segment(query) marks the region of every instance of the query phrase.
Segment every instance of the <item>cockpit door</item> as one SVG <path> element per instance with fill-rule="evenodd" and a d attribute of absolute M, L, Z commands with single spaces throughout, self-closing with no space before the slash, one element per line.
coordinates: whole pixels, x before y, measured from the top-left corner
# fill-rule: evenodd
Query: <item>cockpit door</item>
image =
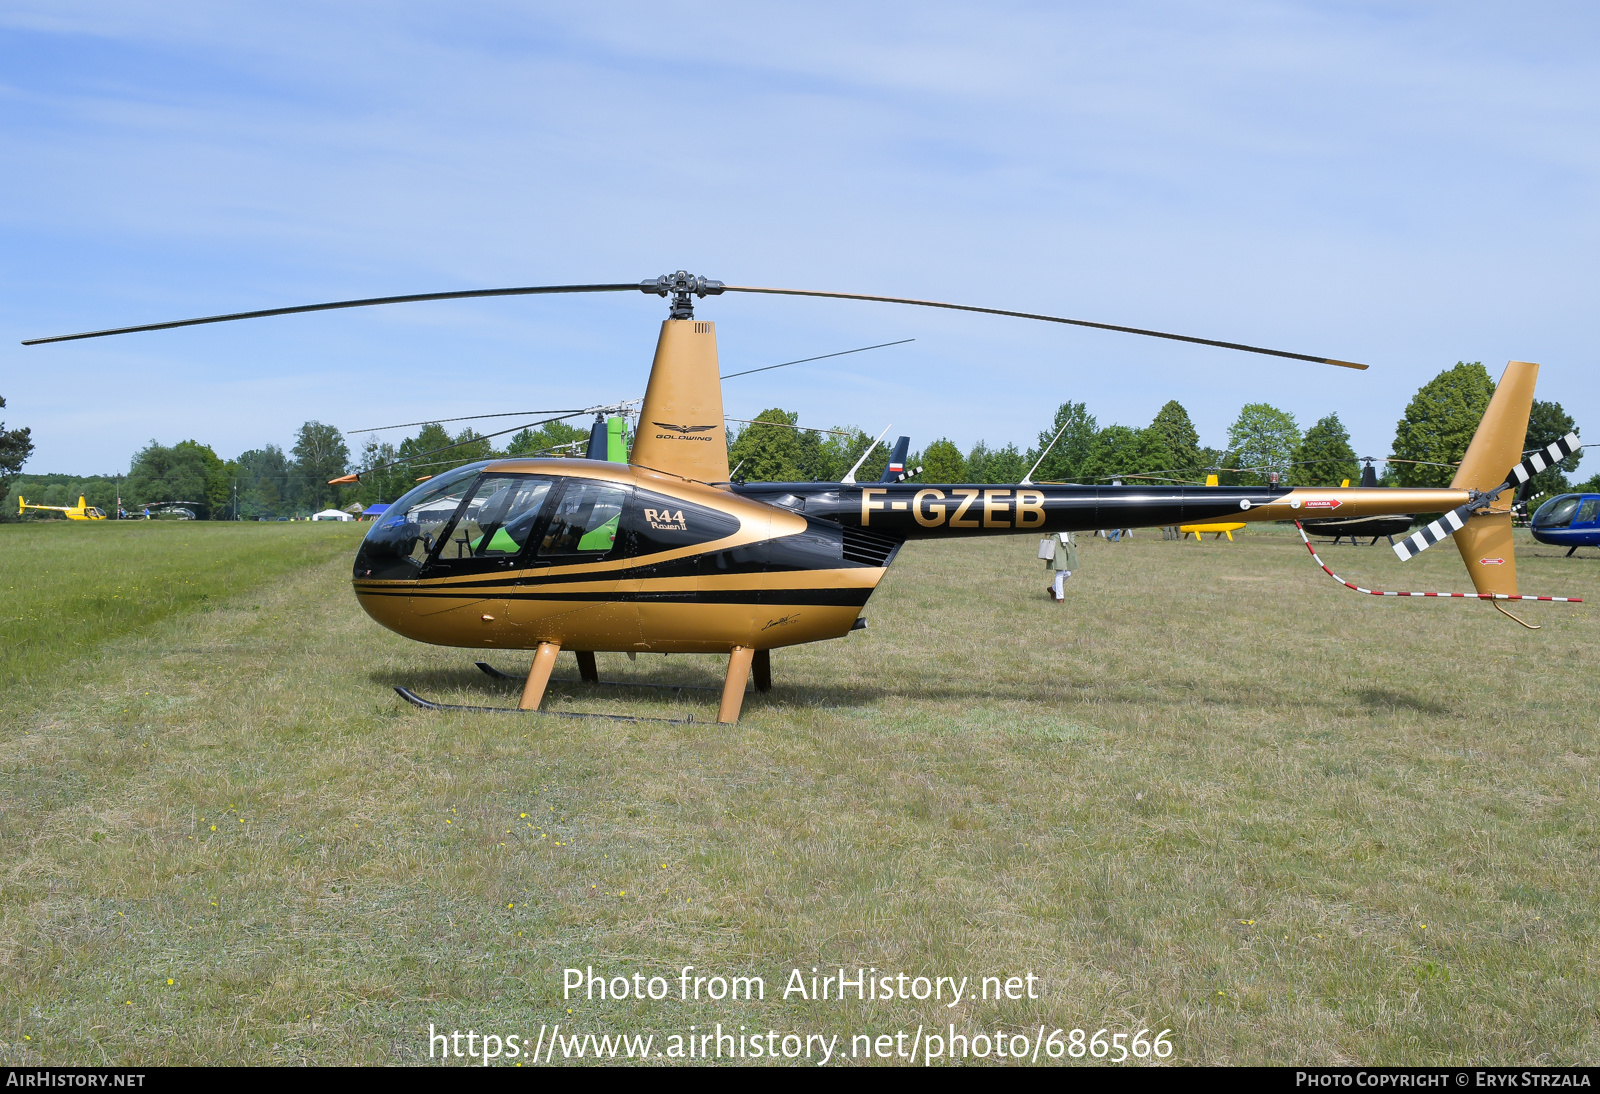
<path fill-rule="evenodd" d="M 619 595 L 619 567 L 606 564 L 617 560 L 620 519 L 632 493 L 632 487 L 605 480 L 569 478 L 559 482 L 559 494 L 553 493 L 549 505 L 549 516 L 533 529 L 534 540 L 518 563 L 518 582 L 509 594 L 508 615 L 530 644 L 545 640 L 559 641 L 567 649 L 629 650 L 638 643 L 638 611 L 631 598 Z"/>

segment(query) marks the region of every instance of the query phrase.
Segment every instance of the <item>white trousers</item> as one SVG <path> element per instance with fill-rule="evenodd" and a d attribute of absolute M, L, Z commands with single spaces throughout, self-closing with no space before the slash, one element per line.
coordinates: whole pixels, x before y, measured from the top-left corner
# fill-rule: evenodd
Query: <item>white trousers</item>
<path fill-rule="evenodd" d="M 1053 594 L 1057 600 L 1064 599 L 1064 588 L 1066 579 L 1071 576 L 1071 571 L 1059 570 L 1054 573 Z"/>

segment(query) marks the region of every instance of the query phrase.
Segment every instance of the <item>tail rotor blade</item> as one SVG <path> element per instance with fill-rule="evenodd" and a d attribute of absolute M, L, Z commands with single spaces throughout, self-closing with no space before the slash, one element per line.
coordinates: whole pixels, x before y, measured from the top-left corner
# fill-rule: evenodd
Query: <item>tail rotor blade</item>
<path fill-rule="evenodd" d="M 1576 433 L 1574 432 L 1529 455 L 1509 472 L 1506 484 L 1519 487 L 1535 475 L 1545 470 L 1578 451 L 1582 446 Z"/>
<path fill-rule="evenodd" d="M 1394 546 L 1393 550 L 1402 561 L 1406 561 L 1463 528 L 1471 511 L 1470 505 L 1463 505 L 1439 518 Z"/>

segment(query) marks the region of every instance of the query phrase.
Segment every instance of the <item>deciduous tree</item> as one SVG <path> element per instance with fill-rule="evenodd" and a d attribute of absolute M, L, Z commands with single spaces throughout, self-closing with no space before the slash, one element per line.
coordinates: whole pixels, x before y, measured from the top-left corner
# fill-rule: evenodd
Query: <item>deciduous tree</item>
<path fill-rule="evenodd" d="M 289 507 L 289 461 L 280 446 L 269 444 L 263 448 L 244 451 L 237 460 L 239 483 L 239 515 L 247 520 L 262 517 L 272 518 L 287 514 Z"/>
<path fill-rule="evenodd" d="M 1535 399 L 1532 403 L 1528 428 L 1523 446 L 1525 451 L 1542 448 L 1567 435 L 1578 430 L 1573 418 L 1565 412 L 1560 403 Z M 1575 472 L 1583 456 L 1580 451 L 1535 476 L 1519 490 L 1519 496 L 1524 499 L 1544 493 L 1559 493 L 1569 489 L 1569 483 L 1564 472 Z"/>
<path fill-rule="evenodd" d="M 191 439 L 169 447 L 153 441 L 134 456 L 123 495 L 135 505 L 184 501 L 201 519 L 226 517 L 229 486 L 223 462 L 210 447 Z"/>
<path fill-rule="evenodd" d="M 1264 403 L 1245 405 L 1228 431 L 1228 446 L 1239 472 L 1238 479 L 1241 484 L 1256 485 L 1266 483 L 1269 472 L 1277 472 L 1282 478 L 1289 470 L 1296 449 L 1301 441 L 1301 434 L 1293 414 Z"/>
<path fill-rule="evenodd" d="M 547 423 L 537 429 L 524 429 L 513 436 L 506 446 L 506 455 L 523 455 L 530 456 L 554 454 L 557 446 L 586 441 L 589 435 L 588 430 L 564 422 L 559 421 Z M 562 449 L 559 454 L 570 455 L 573 449 Z M 576 451 L 582 456 L 584 450 L 580 448 Z"/>
<path fill-rule="evenodd" d="M 1114 424 L 1099 431 L 1084 462 L 1082 481 L 1087 484 L 1106 481 L 1117 476 L 1169 472 L 1178 464 L 1176 458 L 1167 446 L 1164 435 L 1150 429 L 1138 429 Z"/>
<path fill-rule="evenodd" d="M 968 472 L 966 462 L 958 448 L 949 439 L 939 438 L 928 445 L 922 453 L 919 461 L 924 470 L 917 480 L 929 483 L 959 483 L 967 481 Z"/>
<path fill-rule="evenodd" d="M 31 429 L 27 427 L 7 431 L 0 421 L 0 498 L 8 498 L 10 480 L 19 473 L 23 465 L 32 453 L 34 447 L 31 437 Z M 10 519 L 14 512 L 14 506 L 11 512 L 0 513 L 0 519 Z M 6 406 L 5 399 L 0 396 L 0 410 Z"/>
<path fill-rule="evenodd" d="M 1202 460 L 1198 434 L 1185 408 L 1175 400 L 1171 400 L 1161 407 L 1148 429 L 1161 437 L 1176 462 L 1174 469 L 1187 477 L 1199 471 Z"/>
<path fill-rule="evenodd" d="M 979 483 L 1017 483 L 1028 470 L 1028 463 L 1025 456 L 1014 443 L 998 449 L 990 449 L 985 442 L 980 439 L 967 456 L 968 481 Z"/>
<path fill-rule="evenodd" d="M 318 421 L 308 421 L 301 426 L 293 449 L 294 465 L 291 477 L 295 492 L 295 499 L 300 506 L 314 512 L 327 507 L 338 498 L 338 488 L 330 485 L 329 480 L 347 474 L 350 455 L 342 434 L 337 428 Z"/>
<path fill-rule="evenodd" d="M 1345 479 L 1358 483 L 1360 475 L 1358 462 L 1349 442 L 1349 434 L 1335 412 L 1323 418 L 1307 430 L 1300 444 L 1295 450 L 1288 482 L 1297 486 L 1337 486 Z"/>
<path fill-rule="evenodd" d="M 777 408 L 771 408 L 758 414 L 757 419 L 740 430 L 729 449 L 730 470 L 737 466 L 740 479 L 751 481 L 796 481 L 805 476 L 802 461 L 802 447 L 798 430 L 792 428 L 798 420 L 798 414 Z"/>
<path fill-rule="evenodd" d="M 1390 467 L 1396 484 L 1405 487 L 1446 487 L 1454 476 L 1454 465 L 1460 462 L 1493 394 L 1495 385 L 1480 362 L 1459 363 L 1425 383 L 1412 399 L 1398 424 L 1392 454 L 1397 460 L 1425 462 L 1397 462 Z"/>
<path fill-rule="evenodd" d="M 1068 401 L 1059 406 L 1048 429 L 1040 433 L 1034 459 L 1038 460 L 1037 453 L 1049 449 L 1033 474 L 1034 481 L 1078 482 L 1098 431 L 1096 418 L 1087 412 L 1085 403 Z"/>

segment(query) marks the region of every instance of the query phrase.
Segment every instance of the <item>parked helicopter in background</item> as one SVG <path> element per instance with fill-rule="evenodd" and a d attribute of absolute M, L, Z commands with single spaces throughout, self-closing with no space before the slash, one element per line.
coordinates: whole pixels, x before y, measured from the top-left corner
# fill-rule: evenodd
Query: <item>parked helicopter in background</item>
<path fill-rule="evenodd" d="M 62 512 L 68 520 L 103 520 L 107 517 L 100 509 L 87 505 L 85 497 L 80 495 L 77 505 L 72 507 L 43 505 L 27 503 L 19 493 L 19 516 L 24 515 L 29 510 Z"/>
<path fill-rule="evenodd" d="M 1565 557 L 1571 557 L 1580 546 L 1600 547 L 1600 494 L 1566 494 L 1551 499 L 1540 506 L 1533 516 L 1530 529 L 1535 540 L 1542 543 L 1569 548 Z"/>
<path fill-rule="evenodd" d="M 1356 545 L 1357 537 L 1372 537 L 1369 546 L 1375 545 L 1379 538 L 1386 538 L 1392 547 L 1394 542 L 1393 537 L 1408 532 L 1414 520 L 1411 514 L 1359 517 L 1334 517 L 1303 520 L 1302 525 L 1307 533 L 1321 537 L 1331 536 L 1336 546 L 1343 537 L 1349 536 L 1352 546 Z M 1360 486 L 1366 488 L 1378 488 L 1373 458 L 1363 458 L 1365 465 L 1361 473 Z M 1343 486 L 1348 487 L 1350 482 L 1344 479 Z"/>

